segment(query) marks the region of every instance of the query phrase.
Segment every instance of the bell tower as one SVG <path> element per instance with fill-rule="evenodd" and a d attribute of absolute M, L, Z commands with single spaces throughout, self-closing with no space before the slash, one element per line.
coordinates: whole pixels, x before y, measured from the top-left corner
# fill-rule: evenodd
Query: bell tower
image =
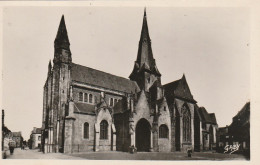
<path fill-rule="evenodd" d="M 141 36 L 139 42 L 138 52 L 137 56 L 137 60 L 135 61 L 134 68 L 130 76 L 129 75 L 130 80 L 136 81 L 140 88 L 148 92 L 150 87 L 154 84 L 155 81 L 161 83 L 160 79 L 161 75 L 156 65 L 151 46 L 151 40 L 149 34 L 147 20 L 146 9 L 144 10 L 143 23 L 141 32 Z"/>

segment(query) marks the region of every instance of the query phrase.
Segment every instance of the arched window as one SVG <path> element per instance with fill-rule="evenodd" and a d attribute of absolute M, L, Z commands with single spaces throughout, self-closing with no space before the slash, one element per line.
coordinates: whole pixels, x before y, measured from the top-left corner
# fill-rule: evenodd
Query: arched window
<path fill-rule="evenodd" d="M 84 139 L 88 139 L 89 137 L 89 125 L 86 121 L 86 123 L 84 123 L 84 134 L 83 132 L 84 136 Z"/>
<path fill-rule="evenodd" d="M 159 128 L 159 138 L 168 138 L 168 127 L 167 126 L 163 124 L 163 126 L 162 124 Z"/>
<path fill-rule="evenodd" d="M 88 94 L 86 93 L 84 93 L 84 102 L 88 102 Z"/>
<path fill-rule="evenodd" d="M 113 106 L 113 98 L 110 98 L 110 106 Z"/>
<path fill-rule="evenodd" d="M 92 103 L 93 101 L 93 95 L 91 94 L 89 94 L 89 103 Z"/>
<path fill-rule="evenodd" d="M 79 94 L 79 101 L 83 101 L 83 93 L 81 91 Z"/>
<path fill-rule="evenodd" d="M 101 121 L 100 126 L 100 139 L 108 139 L 108 124 L 106 120 L 102 120 L 104 121 Z"/>
<path fill-rule="evenodd" d="M 188 110 L 187 106 L 185 106 L 182 108 L 183 120 L 183 141 L 186 142 L 191 142 L 191 117 L 189 109 Z"/>

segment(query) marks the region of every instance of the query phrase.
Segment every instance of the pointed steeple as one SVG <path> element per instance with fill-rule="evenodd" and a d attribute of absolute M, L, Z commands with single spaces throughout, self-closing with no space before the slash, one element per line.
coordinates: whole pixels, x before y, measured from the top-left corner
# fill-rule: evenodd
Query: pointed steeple
<path fill-rule="evenodd" d="M 57 34 L 54 42 L 55 52 L 54 59 L 53 61 L 54 65 L 60 63 L 71 63 L 72 59 L 71 57 L 70 44 L 69 40 L 65 23 L 64 15 L 63 14 L 59 25 L 59 26 Z"/>
<path fill-rule="evenodd" d="M 55 48 L 61 48 L 66 50 L 70 50 L 70 44 L 68 36 L 65 22 L 64 15 L 62 15 L 62 16 L 58 30 L 55 41 L 54 40 L 55 46 Z"/>
<path fill-rule="evenodd" d="M 160 77 L 161 75 L 156 65 L 155 60 L 153 57 L 153 54 L 151 46 L 151 40 L 149 34 L 148 26 L 147 21 L 147 17 L 146 10 L 145 8 L 144 12 L 142 28 L 141 32 L 141 36 L 140 38 L 138 52 L 133 71 L 129 77 L 130 79 L 134 79 L 135 75 L 140 72 L 145 70 L 146 71 L 147 71 Z"/>

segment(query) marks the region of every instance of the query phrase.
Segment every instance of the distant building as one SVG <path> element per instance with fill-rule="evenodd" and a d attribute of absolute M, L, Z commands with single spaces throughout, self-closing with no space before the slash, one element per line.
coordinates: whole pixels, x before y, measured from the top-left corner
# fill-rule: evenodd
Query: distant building
<path fill-rule="evenodd" d="M 30 144 L 29 148 L 32 149 L 41 148 L 41 128 L 38 128 L 34 127 L 31 133 L 30 138 Z"/>
<path fill-rule="evenodd" d="M 243 152 L 250 152 L 250 102 L 247 102 L 239 112 L 233 118 L 232 123 L 228 126 L 219 128 L 217 135 L 218 144 L 218 148 L 223 150 L 223 148 L 227 145 L 240 145 L 239 150 Z"/>
<path fill-rule="evenodd" d="M 21 147 L 23 140 L 22 134 L 21 131 L 19 132 L 12 132 L 12 140 L 16 142 L 16 147 Z"/>
<path fill-rule="evenodd" d="M 194 128 L 195 143 L 194 150 L 196 151 L 200 151 L 215 150 L 216 148 L 216 134 L 218 127 L 218 126 L 215 115 L 214 113 L 208 113 L 206 109 L 203 107 L 197 107 L 197 105 L 195 109 L 194 124 Z"/>
<path fill-rule="evenodd" d="M 4 119 L 5 115 L 4 110 L 2 110 L 2 152 L 4 149 L 4 147 L 6 147 L 5 141 L 9 141 L 7 140 L 10 139 L 11 135 L 11 131 L 6 127 L 4 123 Z"/>

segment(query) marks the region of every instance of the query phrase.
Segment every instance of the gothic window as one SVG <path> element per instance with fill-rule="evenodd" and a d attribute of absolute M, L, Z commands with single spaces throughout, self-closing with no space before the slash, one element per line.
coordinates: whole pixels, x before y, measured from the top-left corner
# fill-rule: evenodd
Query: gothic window
<path fill-rule="evenodd" d="M 93 95 L 91 94 L 89 94 L 89 103 L 92 103 L 93 101 Z"/>
<path fill-rule="evenodd" d="M 88 102 L 88 94 L 86 93 L 84 93 L 84 102 Z"/>
<path fill-rule="evenodd" d="M 110 98 L 110 104 L 108 105 L 113 106 L 113 98 Z"/>
<path fill-rule="evenodd" d="M 84 136 L 84 139 L 88 139 L 89 137 L 89 125 L 86 121 L 86 123 L 84 123 L 84 134 L 83 132 Z"/>
<path fill-rule="evenodd" d="M 83 101 L 83 93 L 81 91 L 79 94 L 79 101 Z"/>
<path fill-rule="evenodd" d="M 108 139 L 108 124 L 106 120 L 102 120 L 104 121 L 101 121 L 100 126 L 100 139 Z"/>
<path fill-rule="evenodd" d="M 162 124 L 159 128 L 159 138 L 168 138 L 168 127 L 167 126 L 163 124 L 163 126 Z"/>
<path fill-rule="evenodd" d="M 182 108 L 183 120 L 183 141 L 186 142 L 191 142 L 191 117 L 189 109 L 188 110 L 187 106 L 185 106 Z"/>

